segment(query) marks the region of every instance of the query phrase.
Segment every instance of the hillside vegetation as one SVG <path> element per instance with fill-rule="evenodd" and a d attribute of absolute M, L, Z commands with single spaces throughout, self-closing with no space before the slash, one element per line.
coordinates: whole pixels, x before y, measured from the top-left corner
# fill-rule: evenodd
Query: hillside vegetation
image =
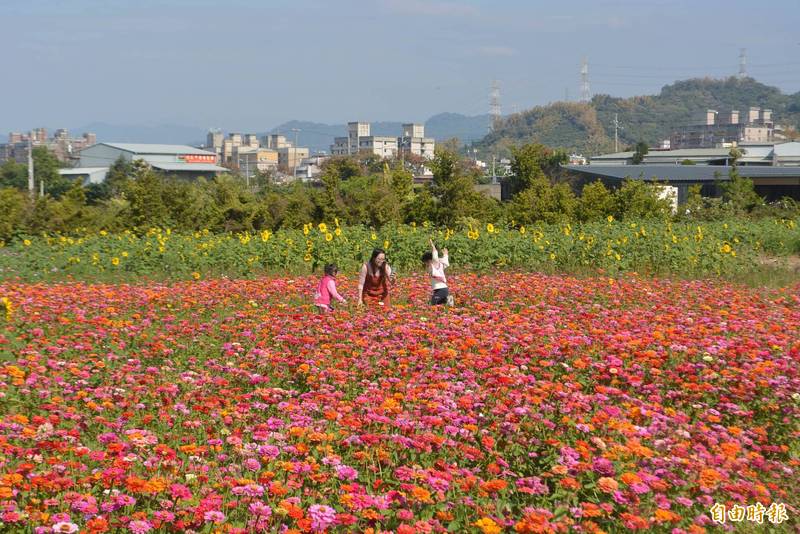
<path fill-rule="evenodd" d="M 571 103 L 559 102 L 544 106 L 539 106 L 504 118 L 496 130 L 481 141 L 478 147 L 489 152 L 507 154 L 509 146 L 530 142 L 538 142 L 551 147 L 592 155 L 613 150 L 613 120 L 616 113 L 623 128 L 619 131 L 621 148 L 643 141 L 653 145 L 669 137 L 672 131 L 688 124 L 707 108 L 722 111 L 737 109 L 743 114 L 751 105 L 772 109 L 774 122 L 797 131 L 800 121 L 800 92 L 790 95 L 783 94 L 778 88 L 765 85 L 751 78 L 740 79 L 731 77 L 726 79 L 703 78 L 680 81 L 663 87 L 660 94 L 622 98 L 596 94 L 589 103 Z"/>

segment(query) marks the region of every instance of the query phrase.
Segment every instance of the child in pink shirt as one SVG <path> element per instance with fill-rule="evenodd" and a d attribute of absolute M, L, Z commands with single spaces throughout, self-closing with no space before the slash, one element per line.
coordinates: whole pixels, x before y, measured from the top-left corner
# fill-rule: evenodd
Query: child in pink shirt
<path fill-rule="evenodd" d="M 338 269 L 336 264 L 327 264 L 324 269 L 325 274 L 319 283 L 315 293 L 314 303 L 317 308 L 319 313 L 328 313 L 334 311 L 331 302 L 331 297 L 342 303 L 347 302 L 336 290 L 335 278 L 338 273 Z"/>

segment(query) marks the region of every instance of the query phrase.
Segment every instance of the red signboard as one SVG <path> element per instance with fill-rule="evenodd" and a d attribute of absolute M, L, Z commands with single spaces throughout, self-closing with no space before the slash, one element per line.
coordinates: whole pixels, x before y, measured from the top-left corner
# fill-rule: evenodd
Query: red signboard
<path fill-rule="evenodd" d="M 179 156 L 179 159 L 183 159 L 187 163 L 195 163 L 216 164 L 216 155 L 187 154 Z"/>

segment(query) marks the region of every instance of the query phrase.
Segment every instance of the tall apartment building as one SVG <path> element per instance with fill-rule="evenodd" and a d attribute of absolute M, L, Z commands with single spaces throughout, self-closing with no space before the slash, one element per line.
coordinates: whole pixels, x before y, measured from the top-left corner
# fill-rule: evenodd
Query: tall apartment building
<path fill-rule="evenodd" d="M 341 155 L 358 154 L 362 149 L 367 150 L 374 145 L 374 140 L 370 133 L 370 123 L 364 122 L 349 122 L 348 125 L 347 137 L 338 137 L 334 138 L 334 144 L 330 146 L 332 155 Z M 384 149 L 383 142 L 383 138 L 380 139 L 380 150 Z"/>
<path fill-rule="evenodd" d="M 8 160 L 14 160 L 19 163 L 26 164 L 28 158 L 29 140 L 32 147 L 44 146 L 54 154 L 59 161 L 66 163 L 73 163 L 77 160 L 79 151 L 96 144 L 97 140 L 95 133 L 85 133 L 80 137 L 71 137 L 66 129 L 57 129 L 52 138 L 47 138 L 47 130 L 43 128 L 37 128 L 28 133 L 12 132 L 8 134 L 8 143 L 0 144 L 0 164 Z"/>
<path fill-rule="evenodd" d="M 245 145 L 234 148 L 234 160 L 240 171 L 247 176 L 253 176 L 257 171 L 264 172 L 278 169 L 279 161 L 279 154 L 277 150 L 258 146 L 254 147 L 248 145 Z"/>
<path fill-rule="evenodd" d="M 264 137 L 262 141 L 263 145 L 267 148 L 275 149 L 279 149 L 288 147 L 292 146 L 292 143 L 287 141 L 285 136 L 280 134 L 269 134 Z"/>
<path fill-rule="evenodd" d="M 434 139 L 424 137 L 424 126 L 420 124 L 409 123 L 403 125 L 402 135 L 398 137 L 371 135 L 369 122 L 349 122 L 347 137 L 336 137 L 331 147 L 331 155 L 354 155 L 360 153 L 374 154 L 384 158 L 394 157 L 406 153 L 416 154 L 431 159 L 436 145 Z"/>
<path fill-rule="evenodd" d="M 290 142 L 289 146 L 285 146 L 281 148 L 277 149 L 278 157 L 278 164 L 279 168 L 292 172 L 300 165 L 302 160 L 309 157 L 309 149 L 306 147 L 293 147 Z"/>
<path fill-rule="evenodd" d="M 208 149 L 218 153 L 220 164 L 236 167 L 241 171 L 252 175 L 256 170 L 265 171 L 281 168 L 290 170 L 299 165 L 301 160 L 309 156 L 309 149 L 305 147 L 297 147 L 283 135 L 277 134 L 269 134 L 260 139 L 254 134 L 229 133 L 226 138 L 220 131 L 211 131 L 207 136 Z"/>
<path fill-rule="evenodd" d="M 402 154 L 412 154 L 420 156 L 430 160 L 434 157 L 435 141 L 433 138 L 426 138 L 424 134 L 424 124 L 407 123 L 402 125 L 403 131 L 402 137 L 398 139 L 399 148 Z"/>
<path fill-rule="evenodd" d="M 706 110 L 696 122 L 672 134 L 670 138 L 670 149 L 705 148 L 714 148 L 721 147 L 727 143 L 739 144 L 744 143 L 763 143 L 772 142 L 774 137 L 774 125 L 772 117 L 772 110 L 758 107 L 750 107 L 743 115 L 737 110 L 722 112 L 714 110 Z"/>

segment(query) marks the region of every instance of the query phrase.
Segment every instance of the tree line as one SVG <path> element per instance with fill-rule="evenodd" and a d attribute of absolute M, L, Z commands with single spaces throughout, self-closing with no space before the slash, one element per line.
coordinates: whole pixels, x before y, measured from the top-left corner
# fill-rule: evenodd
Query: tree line
<path fill-rule="evenodd" d="M 31 200 L 27 192 L 27 168 L 11 161 L 0 167 L 0 236 L 2 240 L 39 233 L 71 233 L 79 230 L 144 231 L 155 226 L 180 231 L 236 232 L 301 228 L 304 224 L 338 220 L 341 224 L 379 227 L 389 224 L 428 221 L 432 224 L 456 228 L 482 221 L 519 226 L 541 222 L 550 223 L 600 220 L 610 216 L 617 219 L 666 218 L 673 216 L 669 202 L 659 197 L 658 187 L 633 179 L 612 190 L 599 181 L 581 186 L 579 193 L 560 167 L 565 155 L 536 143 L 512 148 L 512 173 L 505 181 L 512 199 L 504 203 L 475 190 L 482 172 L 451 148 L 441 147 L 428 165 L 433 174 L 429 184 L 415 186 L 412 175 L 401 162 L 370 157 L 333 157 L 324 165 L 319 183 L 272 184 L 268 175 L 260 175 L 250 187 L 241 176 L 230 174 L 190 180 L 161 175 L 140 162 L 115 161 L 103 183 L 86 185 L 58 176 L 56 159 L 38 150 L 34 151 L 37 183 L 45 181 L 45 195 Z M 753 191 L 752 182 L 738 177 L 724 185 L 722 200 L 700 198 L 699 187 L 693 191 L 680 217 L 711 218 L 763 212 L 763 202 Z M 796 203 L 781 206 L 786 213 L 798 215 Z"/>

